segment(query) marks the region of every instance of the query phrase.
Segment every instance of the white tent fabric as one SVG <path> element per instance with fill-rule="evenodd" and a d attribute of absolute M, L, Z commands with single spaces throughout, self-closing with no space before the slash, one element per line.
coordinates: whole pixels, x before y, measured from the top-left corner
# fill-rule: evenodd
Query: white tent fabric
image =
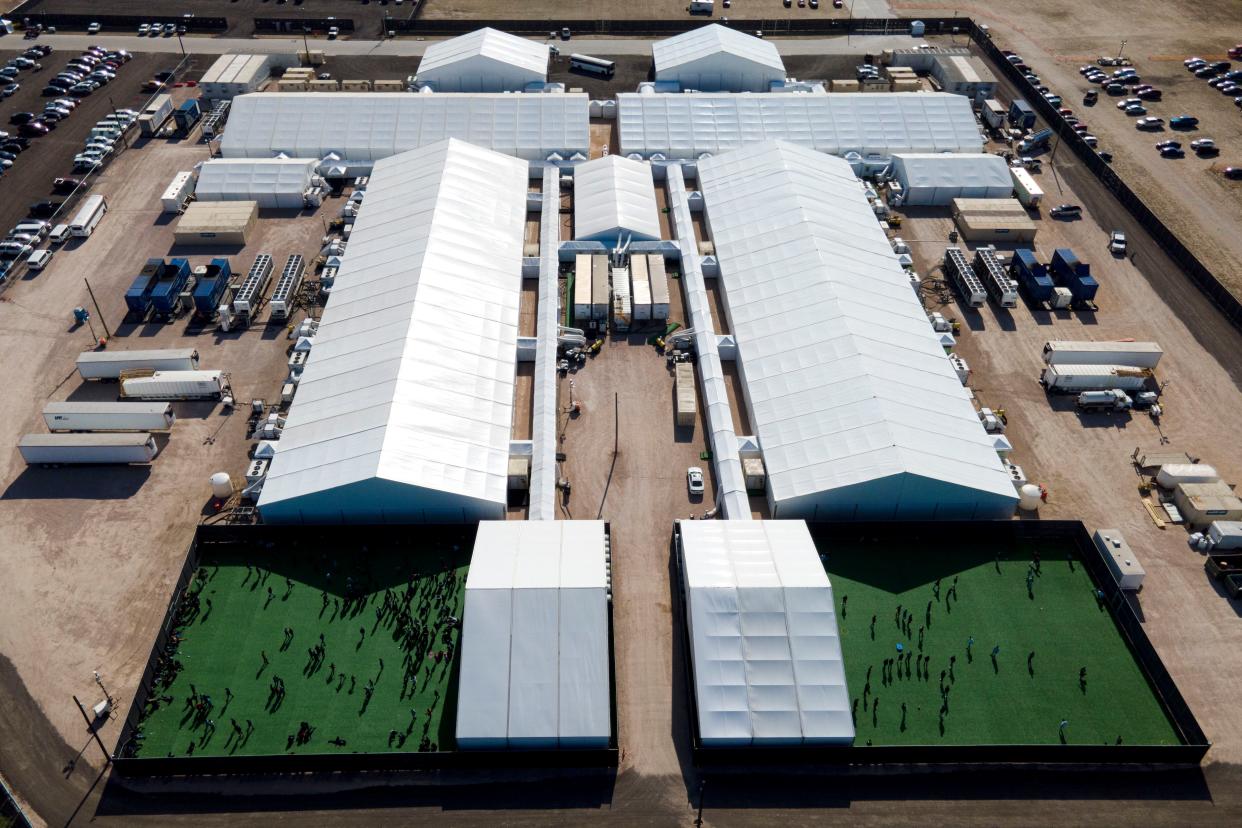
<path fill-rule="evenodd" d="M 611 733 L 611 680 L 609 668 L 607 570 L 603 521 L 489 521 L 480 523 L 466 585 L 456 738 L 460 748 L 607 747 Z"/>
<path fill-rule="evenodd" d="M 659 240 L 661 234 L 652 175 L 648 164 L 615 155 L 608 155 L 576 166 L 574 170 L 574 205 L 575 239 L 581 240 L 614 241 L 625 234 L 637 241 Z"/>
<path fill-rule="evenodd" d="M 772 516 L 829 519 L 999 518 L 1012 515 L 1017 495 L 971 403 L 969 390 L 962 386 L 872 211 L 860 183 L 844 160 L 778 141 L 699 161 L 698 168 L 709 232 L 717 254 L 726 315 L 737 341 L 737 359 L 751 421 L 759 438 L 768 475 L 768 493 Z"/>
<path fill-rule="evenodd" d="M 555 520 L 558 516 L 557 424 L 559 419 L 557 364 L 558 360 L 559 308 L 559 265 L 560 231 L 559 210 L 560 170 L 554 166 L 545 166 L 543 170 L 540 236 L 539 295 L 536 331 L 538 338 L 533 380 L 531 437 L 533 445 L 527 516 L 529 520 Z"/>
<path fill-rule="evenodd" d="M 270 157 L 282 152 L 290 156 L 322 158 L 332 152 L 349 161 L 373 161 L 453 137 L 509 155 L 539 161 L 554 151 L 566 156 L 589 151 L 589 103 L 587 94 L 548 94 L 262 93 L 235 97 L 220 152 L 226 157 Z"/>
<path fill-rule="evenodd" d="M 873 93 L 760 95 L 752 94 L 618 94 L 621 153 L 662 154 L 669 158 L 697 158 L 704 153 L 715 154 L 765 141 L 782 140 L 835 155 L 856 152 L 864 156 L 887 156 L 902 152 L 980 152 L 984 143 L 967 97 L 944 93 Z"/>
<path fill-rule="evenodd" d="M 968 154 L 933 153 L 900 153 L 893 156 L 893 175 L 904 187 L 904 204 L 948 206 L 954 198 L 1007 198 L 1013 195 L 1013 182 L 1008 165 L 1002 157 L 986 153 Z"/>
<path fill-rule="evenodd" d="M 439 92 L 482 92 L 521 91 L 527 84 L 546 81 L 549 52 L 548 46 L 491 28 L 485 28 L 428 46 L 419 64 L 416 79 L 417 83 L 431 83 Z"/>
<path fill-rule="evenodd" d="M 377 163 L 284 429 L 258 505 L 266 522 L 460 522 L 501 517 L 505 510 L 516 357 L 528 164 L 453 139 Z"/>
<path fill-rule="evenodd" d="M 671 38 L 655 42 L 652 49 L 656 81 L 680 81 L 682 88 L 709 91 L 742 91 L 767 92 L 772 81 L 784 81 L 785 67 L 775 45 L 769 42 L 718 24 L 710 24 Z"/>
<path fill-rule="evenodd" d="M 805 522 L 769 520 L 765 521 L 681 521 L 680 550 L 688 614 L 700 740 L 707 746 L 797 744 L 852 744 L 855 735 L 831 586 Z"/>
<path fill-rule="evenodd" d="M 256 201 L 261 208 L 302 208 L 303 194 L 308 189 L 318 161 L 314 159 L 212 159 L 201 164 L 196 196 L 198 201 Z"/>

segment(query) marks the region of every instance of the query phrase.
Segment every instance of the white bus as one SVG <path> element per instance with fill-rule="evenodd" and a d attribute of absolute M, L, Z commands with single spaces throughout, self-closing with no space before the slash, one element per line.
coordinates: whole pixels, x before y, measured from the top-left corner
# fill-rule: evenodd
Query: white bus
<path fill-rule="evenodd" d="M 615 74 L 615 61 L 597 58 L 581 54 L 570 54 L 570 71 L 577 71 L 599 76 L 610 80 Z"/>
<path fill-rule="evenodd" d="M 103 195 L 95 194 L 87 197 L 69 224 L 70 235 L 82 237 L 90 236 L 94 229 L 107 211 L 107 204 Z"/>

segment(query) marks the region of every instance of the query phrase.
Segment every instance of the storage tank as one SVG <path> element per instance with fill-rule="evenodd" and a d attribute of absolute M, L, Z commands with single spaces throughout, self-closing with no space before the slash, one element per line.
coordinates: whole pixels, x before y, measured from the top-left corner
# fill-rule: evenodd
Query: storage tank
<path fill-rule="evenodd" d="M 225 472 L 217 472 L 212 475 L 210 479 L 211 490 L 213 498 L 224 500 L 230 498 L 233 493 L 233 487 L 230 475 Z"/>
<path fill-rule="evenodd" d="M 1166 464 L 1161 466 L 1156 476 L 1156 483 L 1164 489 L 1172 489 L 1183 483 L 1212 483 L 1220 480 L 1217 470 L 1212 466 L 1205 464 Z"/>
<path fill-rule="evenodd" d="M 1019 500 L 1018 505 L 1021 510 L 1028 511 L 1037 511 L 1041 503 L 1041 491 L 1039 487 L 1033 484 L 1027 483 L 1020 487 L 1019 492 Z"/>

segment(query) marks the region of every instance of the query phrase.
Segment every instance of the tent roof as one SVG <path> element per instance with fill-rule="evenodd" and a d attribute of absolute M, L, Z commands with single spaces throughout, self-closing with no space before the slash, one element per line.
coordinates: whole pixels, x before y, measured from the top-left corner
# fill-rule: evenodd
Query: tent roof
<path fill-rule="evenodd" d="M 710 24 L 685 33 L 653 43 L 652 52 L 657 75 L 716 54 L 725 54 L 785 73 L 784 65 L 775 45 L 769 42 L 718 24 Z"/>
<path fill-rule="evenodd" d="M 260 499 L 260 506 L 376 479 L 502 504 L 506 501 L 528 164 L 454 139 L 377 162 L 364 199 Z"/>
<path fill-rule="evenodd" d="M 968 98 L 960 95 L 941 93 L 768 94 L 758 93 L 649 94 L 619 93 L 619 131 L 622 154 L 659 152 L 673 158 L 695 157 L 706 152 L 714 154 L 762 142 L 782 140 L 832 154 L 889 155 L 900 152 L 979 152 L 984 144 Z"/>
<path fill-rule="evenodd" d="M 751 418 L 759 438 L 775 503 L 905 473 L 1016 500 L 1015 490 L 976 414 L 968 390 L 962 386 L 848 164 L 841 159 L 777 141 L 700 161 L 698 171 L 731 327 L 736 336 Z M 795 347 L 787 332 L 800 331 Z"/>
<path fill-rule="evenodd" d="M 750 744 L 755 743 L 853 742 L 854 731 L 831 585 L 804 521 L 682 521 L 680 527 L 682 562 L 686 587 L 700 737 L 706 743 Z"/>
<path fill-rule="evenodd" d="M 510 65 L 546 77 L 549 51 L 546 45 L 491 28 L 483 28 L 478 30 L 428 46 L 418 66 L 418 74 L 440 71 L 462 61 L 477 57 L 482 57 Z"/>
<path fill-rule="evenodd" d="M 209 200 L 230 194 L 243 195 L 278 193 L 300 194 L 305 191 L 318 163 L 316 159 L 211 159 L 201 165 L 195 193 L 200 200 Z"/>
<path fill-rule="evenodd" d="M 961 154 L 939 153 L 901 153 L 893 155 L 894 173 L 909 188 L 979 188 L 1012 190 L 1013 182 L 1007 163 L 999 156 L 986 153 Z"/>
<path fill-rule="evenodd" d="M 574 174 L 575 239 L 587 239 L 630 233 L 637 240 L 657 240 L 661 234 L 651 170 L 647 164 L 615 155 L 609 155 L 575 166 Z"/>

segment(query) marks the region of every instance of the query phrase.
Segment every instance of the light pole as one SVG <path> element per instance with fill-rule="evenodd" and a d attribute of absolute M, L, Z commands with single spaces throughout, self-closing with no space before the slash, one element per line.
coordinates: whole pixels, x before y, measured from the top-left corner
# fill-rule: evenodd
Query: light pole
<path fill-rule="evenodd" d="M 112 698 L 104 686 L 99 671 L 94 671 L 93 673 L 95 681 L 103 693 L 110 706 L 112 705 Z"/>
<path fill-rule="evenodd" d="M 1120 45 L 1118 54 L 1118 58 L 1122 57 L 1122 54 L 1126 45 L 1127 45 L 1128 41 L 1123 39 Z"/>
<path fill-rule="evenodd" d="M 304 58 L 306 61 L 307 65 L 310 65 L 310 59 L 308 41 L 307 39 L 309 31 L 309 27 L 303 26 L 302 30 L 304 43 Z"/>
<path fill-rule="evenodd" d="M 186 53 L 182 39 L 182 36 L 179 30 L 176 33 L 176 34 L 181 52 L 184 58 Z"/>

